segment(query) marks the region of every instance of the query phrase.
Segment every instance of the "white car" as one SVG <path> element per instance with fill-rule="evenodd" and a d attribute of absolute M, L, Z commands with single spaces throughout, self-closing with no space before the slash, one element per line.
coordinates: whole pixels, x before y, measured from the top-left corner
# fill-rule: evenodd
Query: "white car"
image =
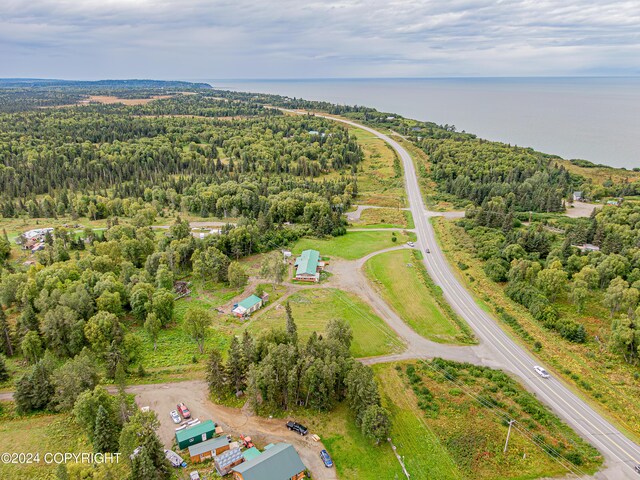
<path fill-rule="evenodd" d="M 537 365 L 533 367 L 536 372 L 543 378 L 548 379 L 546 378 L 550 378 L 550 376 L 546 370 L 540 366 Z"/>
<path fill-rule="evenodd" d="M 178 413 L 177 410 L 172 410 L 170 413 L 170 415 L 174 423 L 178 424 L 181 423 L 182 419 Z"/>
<path fill-rule="evenodd" d="M 410 241 L 409 242 L 408 240 L 407 245 L 412 248 L 415 246 L 414 242 Z"/>

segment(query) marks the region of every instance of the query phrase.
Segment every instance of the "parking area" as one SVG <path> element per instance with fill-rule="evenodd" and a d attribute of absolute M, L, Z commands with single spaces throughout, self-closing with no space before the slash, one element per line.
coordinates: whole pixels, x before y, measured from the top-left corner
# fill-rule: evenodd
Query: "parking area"
<path fill-rule="evenodd" d="M 203 421 L 210 419 L 223 428 L 226 433 L 237 439 L 240 434 L 249 435 L 259 447 L 272 443 L 284 442 L 292 444 L 316 480 L 333 480 L 337 478 L 334 468 L 326 468 L 320 458 L 319 453 L 324 447 L 321 442 L 314 442 L 309 435 L 303 437 L 287 429 L 285 425 L 286 420 L 264 418 L 252 415 L 243 410 L 214 404 L 208 399 L 207 385 L 202 381 L 188 381 L 177 383 L 144 385 L 131 387 L 128 391 L 135 394 L 137 404 L 141 407 L 147 406 L 156 412 L 160 421 L 159 437 L 167 448 L 172 448 L 176 427 L 169 414 L 179 402 L 184 402 L 190 410 L 192 419 L 199 419 Z"/>

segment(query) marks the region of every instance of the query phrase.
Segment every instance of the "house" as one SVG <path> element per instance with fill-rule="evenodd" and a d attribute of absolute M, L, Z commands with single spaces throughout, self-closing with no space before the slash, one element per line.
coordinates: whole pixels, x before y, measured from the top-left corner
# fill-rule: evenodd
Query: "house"
<path fill-rule="evenodd" d="M 583 252 L 589 252 L 600 251 L 600 247 L 590 244 L 584 244 L 575 246 Z"/>
<path fill-rule="evenodd" d="M 184 449 L 192 445 L 195 445 L 210 439 L 214 437 L 216 425 L 213 421 L 208 420 L 199 424 L 186 429 L 176 431 L 175 435 L 177 444 L 180 449 Z"/>
<path fill-rule="evenodd" d="M 240 318 L 248 316 L 262 307 L 264 302 L 262 298 L 252 294 L 252 295 L 243 300 L 236 305 L 232 312 L 235 316 Z"/>
<path fill-rule="evenodd" d="M 261 454 L 232 468 L 233 480 L 299 480 L 305 478 L 305 472 L 306 468 L 295 449 L 291 444 L 283 443 L 278 443 L 267 449 Z"/>
<path fill-rule="evenodd" d="M 230 449 L 230 442 L 228 436 L 222 436 L 218 437 L 215 437 L 209 440 L 188 447 L 190 457 L 192 462 L 197 463 L 202 462 L 220 454 Z"/>
<path fill-rule="evenodd" d="M 295 279 L 301 281 L 314 282 L 318 282 L 320 277 L 320 273 L 324 267 L 324 263 L 320 261 L 320 253 L 316 250 L 304 250 L 296 260 L 294 265 L 296 269 Z"/>
<path fill-rule="evenodd" d="M 583 199 L 583 192 L 581 191 L 576 191 L 574 192 L 573 193 L 573 201 L 582 201 Z"/>
<path fill-rule="evenodd" d="M 217 471 L 220 476 L 225 476 L 231 472 L 232 468 L 240 464 L 245 461 L 242 451 L 237 447 L 228 450 L 214 457 L 214 465 Z"/>

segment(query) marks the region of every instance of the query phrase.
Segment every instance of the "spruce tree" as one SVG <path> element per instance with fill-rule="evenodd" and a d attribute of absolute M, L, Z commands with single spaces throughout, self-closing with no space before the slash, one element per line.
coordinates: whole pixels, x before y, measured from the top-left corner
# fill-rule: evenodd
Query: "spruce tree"
<path fill-rule="evenodd" d="M 4 357 L 0 354 L 0 382 L 3 382 L 9 379 L 10 376 L 7 368 L 6 365 Z"/>
<path fill-rule="evenodd" d="M 117 431 L 105 408 L 101 404 L 98 409 L 97 415 L 95 420 L 93 442 L 94 450 L 101 453 L 113 451 L 117 449 Z"/>
<path fill-rule="evenodd" d="M 286 321 L 286 329 L 287 333 L 291 340 L 292 344 L 297 344 L 297 326 L 294 321 L 290 305 L 288 301 L 285 303 Z"/>
<path fill-rule="evenodd" d="M 4 312 L 4 311 L 0 305 L 0 350 L 7 356 L 12 356 L 13 352 L 12 333 Z"/>
<path fill-rule="evenodd" d="M 210 393 L 218 393 L 228 388 L 225 370 L 220 352 L 215 349 L 211 351 L 207 365 L 206 377 Z"/>

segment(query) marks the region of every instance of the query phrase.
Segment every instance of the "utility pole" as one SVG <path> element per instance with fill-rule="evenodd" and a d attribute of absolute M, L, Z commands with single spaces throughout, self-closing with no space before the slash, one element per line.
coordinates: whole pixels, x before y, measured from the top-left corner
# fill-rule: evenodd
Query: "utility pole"
<path fill-rule="evenodd" d="M 512 424 L 516 421 L 514 420 L 510 420 L 509 422 L 509 426 L 505 444 L 503 451 L 503 453 L 506 453 L 508 446 Z"/>

